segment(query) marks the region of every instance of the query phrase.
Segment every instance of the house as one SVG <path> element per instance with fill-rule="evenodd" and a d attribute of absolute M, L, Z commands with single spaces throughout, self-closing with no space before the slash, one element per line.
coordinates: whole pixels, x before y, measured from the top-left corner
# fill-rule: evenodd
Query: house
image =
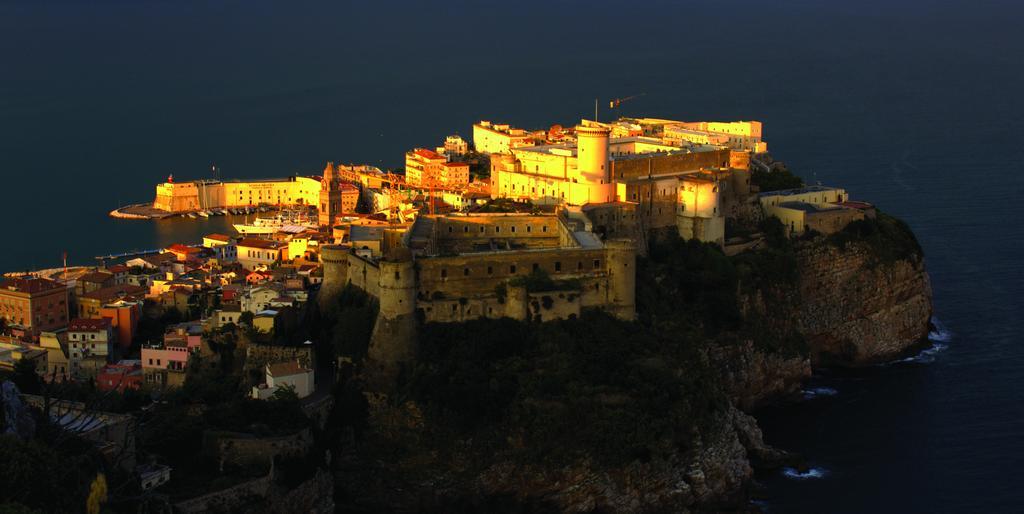
<path fill-rule="evenodd" d="M 122 285 L 126 284 L 130 273 L 130 268 L 122 264 L 108 266 L 105 270 L 106 272 L 112 274 L 114 277 L 114 285 Z"/>
<path fill-rule="evenodd" d="M 105 305 L 113 304 L 119 301 L 140 302 L 144 300 L 148 289 L 142 286 L 130 285 L 115 285 L 86 293 L 78 297 L 78 318 L 97 318 L 102 317 L 101 311 Z"/>
<path fill-rule="evenodd" d="M 272 364 L 267 364 L 265 370 L 265 383 L 253 387 L 251 395 L 255 399 L 265 400 L 273 396 L 274 392 L 281 387 L 291 387 L 299 398 L 305 398 L 315 391 L 314 378 L 314 371 L 296 361 L 289 361 Z"/>
<path fill-rule="evenodd" d="M 12 278 L 0 280 L 0 318 L 9 329 L 14 328 L 31 337 L 37 336 L 40 332 L 61 329 L 67 325 L 69 317 L 69 294 L 66 286 L 59 282 L 41 278 L 28 277 L 24 278 Z"/>
<path fill-rule="evenodd" d="M 143 372 L 140 360 L 122 360 L 116 363 L 106 365 L 97 373 L 95 381 L 97 389 L 101 391 L 107 391 L 116 390 L 120 392 L 131 389 L 136 390 L 141 388 L 143 381 Z"/>
<path fill-rule="evenodd" d="M 238 242 L 237 259 L 245 269 L 251 270 L 259 266 L 271 266 L 280 262 L 283 257 L 283 253 L 288 249 L 288 243 L 283 242 L 252 238 L 245 238 Z"/>
<path fill-rule="evenodd" d="M 95 271 L 81 276 L 75 282 L 75 292 L 77 296 L 107 287 L 115 286 L 115 274 L 104 271 Z"/>
<path fill-rule="evenodd" d="M 71 368 L 69 351 L 67 343 L 67 331 L 63 329 L 58 331 L 49 331 L 40 333 L 39 343 L 41 348 L 47 350 L 47 370 L 43 375 L 43 379 L 48 382 L 61 382 L 71 377 Z"/>
<path fill-rule="evenodd" d="M 79 359 L 89 356 L 99 356 L 105 359 L 112 354 L 115 337 L 110 318 L 96 318 L 92 319 L 76 318 L 69 323 L 67 332 L 70 353 L 72 360 Z"/>
<path fill-rule="evenodd" d="M 266 287 L 254 287 L 242 295 L 239 302 L 243 311 L 247 311 L 255 314 L 268 308 L 271 301 L 280 296 L 279 292 L 276 288 Z"/>
<path fill-rule="evenodd" d="M 237 253 L 238 249 L 234 239 L 229 236 L 221 234 L 210 234 L 203 237 L 203 246 L 211 250 L 213 258 L 222 263 L 237 261 Z"/>
<path fill-rule="evenodd" d="M 118 346 L 123 349 L 130 347 L 139 324 L 142 314 L 143 301 L 130 301 L 121 299 L 104 305 L 100 308 L 99 317 L 111 319 L 111 326 L 115 329 Z"/>
<path fill-rule="evenodd" d="M 269 333 L 273 331 L 278 314 L 279 311 L 267 309 L 256 313 L 253 318 L 253 328 L 260 332 L 264 332 Z"/>
<path fill-rule="evenodd" d="M 238 325 L 242 311 L 238 303 L 230 303 L 228 304 L 222 304 L 222 308 L 214 311 L 208 321 L 210 325 L 210 328 L 221 328 L 229 324 Z"/>
<path fill-rule="evenodd" d="M 165 250 L 174 255 L 176 260 L 180 262 L 198 262 L 201 258 L 203 252 L 203 248 L 189 246 L 181 244 L 173 244 Z"/>
<path fill-rule="evenodd" d="M 27 360 L 34 363 L 37 374 L 42 375 L 46 373 L 48 368 L 47 359 L 47 351 L 39 346 L 26 343 L 10 337 L 0 337 L 0 368 L 8 371 L 12 371 L 17 363 L 22 360 Z"/>

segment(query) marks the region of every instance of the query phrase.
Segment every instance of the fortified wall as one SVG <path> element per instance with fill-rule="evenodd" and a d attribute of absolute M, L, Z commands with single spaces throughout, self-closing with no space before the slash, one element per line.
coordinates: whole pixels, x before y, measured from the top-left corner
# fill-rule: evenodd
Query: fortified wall
<path fill-rule="evenodd" d="M 262 203 L 280 205 L 318 205 L 321 187 L 320 179 L 311 177 L 296 176 L 287 178 L 233 181 L 201 180 L 180 183 L 170 182 L 161 183 L 156 186 L 156 195 L 153 204 L 154 208 L 170 212 L 184 212 L 217 208 L 228 208 L 254 206 Z"/>
<path fill-rule="evenodd" d="M 602 240 L 573 221 L 554 215 L 495 214 L 456 216 L 421 216 L 407 233 L 401 247 L 389 249 L 380 260 L 359 256 L 342 245 L 323 246 L 324 280 L 320 295 L 327 301 L 350 283 L 378 299 L 380 308 L 369 350 L 370 360 L 386 363 L 409 361 L 415 357 L 415 334 L 417 322 L 451 322 L 504 317 L 520 320 L 543 321 L 571 318 L 588 308 L 601 308 L 622 319 L 635 318 L 635 245 L 632 240 Z"/>

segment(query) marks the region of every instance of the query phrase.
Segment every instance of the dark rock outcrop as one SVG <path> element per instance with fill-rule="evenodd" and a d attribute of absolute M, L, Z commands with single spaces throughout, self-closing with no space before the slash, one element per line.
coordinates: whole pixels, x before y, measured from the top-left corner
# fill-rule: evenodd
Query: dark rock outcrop
<path fill-rule="evenodd" d="M 843 248 L 820 242 L 798 246 L 797 257 L 800 272 L 799 295 L 801 300 L 798 306 L 800 329 L 808 341 L 813 364 L 853 366 L 869 364 L 893 359 L 919 348 L 926 342 L 932 310 L 930 282 L 919 254 L 912 259 L 880 260 L 869 245 L 862 243 L 850 243 Z"/>

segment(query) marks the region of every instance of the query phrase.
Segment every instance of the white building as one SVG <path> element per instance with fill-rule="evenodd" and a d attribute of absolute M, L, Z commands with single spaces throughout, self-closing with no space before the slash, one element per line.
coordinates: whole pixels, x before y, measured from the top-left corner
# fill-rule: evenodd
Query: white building
<path fill-rule="evenodd" d="M 315 391 L 314 378 L 314 371 L 295 361 L 267 364 L 265 371 L 265 383 L 253 387 L 251 395 L 254 399 L 265 400 L 273 396 L 274 392 L 281 387 L 287 387 L 292 388 L 299 398 L 305 398 Z"/>

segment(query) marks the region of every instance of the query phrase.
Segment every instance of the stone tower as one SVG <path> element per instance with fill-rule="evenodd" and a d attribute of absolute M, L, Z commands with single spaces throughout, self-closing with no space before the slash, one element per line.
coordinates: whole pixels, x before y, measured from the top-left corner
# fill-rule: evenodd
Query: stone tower
<path fill-rule="evenodd" d="M 388 257 L 379 261 L 379 313 L 375 324 L 368 351 L 369 369 L 380 378 L 388 380 L 396 376 L 402 365 L 410 362 L 416 357 L 416 298 L 417 288 L 416 272 L 411 255 L 407 249 L 401 248 L 392 251 Z"/>
<path fill-rule="evenodd" d="M 328 305 L 330 301 L 337 297 L 348 283 L 349 247 L 340 245 L 325 245 L 320 248 L 320 258 L 323 270 L 323 280 L 317 297 L 317 301 L 322 311 Z"/>
<path fill-rule="evenodd" d="M 635 297 L 636 265 L 636 245 L 632 240 L 622 239 L 610 239 L 605 241 L 609 279 L 608 286 L 609 304 L 607 308 L 612 314 L 621 319 L 632 320 L 636 318 Z"/>
<path fill-rule="evenodd" d="M 333 227 L 336 223 L 338 217 L 342 210 L 342 195 L 340 178 L 333 162 L 328 162 L 325 168 L 321 182 L 321 189 L 319 194 L 318 217 L 318 224 L 321 226 Z"/>

